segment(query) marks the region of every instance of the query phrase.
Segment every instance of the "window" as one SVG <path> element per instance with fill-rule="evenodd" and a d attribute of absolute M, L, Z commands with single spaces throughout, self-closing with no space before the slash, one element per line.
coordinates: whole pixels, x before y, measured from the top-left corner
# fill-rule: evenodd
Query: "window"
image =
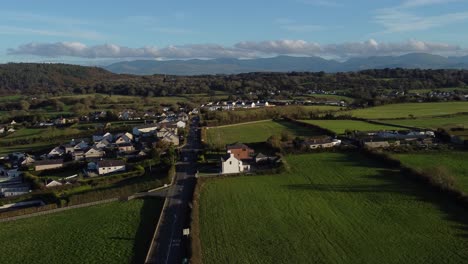
<path fill-rule="evenodd" d="M 229 164 L 232 165 L 232 161 L 230 161 Z"/>

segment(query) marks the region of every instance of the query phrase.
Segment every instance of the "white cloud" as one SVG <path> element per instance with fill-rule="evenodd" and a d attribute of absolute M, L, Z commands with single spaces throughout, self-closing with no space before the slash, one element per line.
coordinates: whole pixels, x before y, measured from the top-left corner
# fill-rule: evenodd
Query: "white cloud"
<path fill-rule="evenodd" d="M 412 31 L 425 30 L 438 27 L 442 27 L 459 22 L 468 20 L 468 12 L 460 12 L 429 16 L 421 16 L 415 15 L 407 11 L 398 9 L 388 8 L 390 9 L 382 9 L 377 11 L 374 17 L 375 22 L 382 25 L 385 29 L 384 33 L 392 33 L 397 32 Z"/>
<path fill-rule="evenodd" d="M 414 13 L 414 9 L 427 7 L 426 6 L 446 4 L 453 2 L 468 2 L 467 0 L 405 0 L 400 5 L 376 10 L 373 18 L 374 22 L 383 26 L 385 31 L 380 32 L 380 34 L 385 33 L 406 32 L 426 30 L 439 27 L 442 27 L 468 20 L 468 11 L 464 11 L 438 14 L 439 15 L 418 15 Z"/>
<path fill-rule="evenodd" d="M 264 57 L 278 55 L 320 56 L 341 59 L 352 57 L 362 57 L 386 55 L 398 55 L 415 52 L 421 52 L 448 55 L 458 55 L 467 54 L 467 50 L 463 49 L 458 46 L 444 43 L 434 43 L 415 40 L 394 43 L 378 42 L 373 39 L 363 42 L 349 42 L 323 45 L 302 40 L 279 40 L 255 42 L 247 41 L 237 43 L 232 46 L 225 46 L 214 44 L 201 44 L 173 45 L 161 48 L 150 46 L 138 48 L 132 48 L 111 44 L 88 46 L 82 43 L 76 42 L 41 43 L 29 43 L 7 51 L 9 55 L 31 55 L 49 58 L 70 57 L 94 59 L 112 59 L 135 58 L 158 59 L 217 58 L 245 58 Z"/>
<path fill-rule="evenodd" d="M 453 2 L 460 2 L 464 0 L 406 0 L 399 6 L 402 8 L 409 8 L 425 6 L 439 4 L 445 4 Z"/>
<path fill-rule="evenodd" d="M 0 26 L 0 35 L 27 35 L 50 36 L 58 37 L 77 38 L 97 40 L 105 38 L 103 35 L 97 32 L 93 31 L 87 31 L 75 30 L 63 31 L 49 30 L 29 28 L 18 27 L 6 26 Z"/>

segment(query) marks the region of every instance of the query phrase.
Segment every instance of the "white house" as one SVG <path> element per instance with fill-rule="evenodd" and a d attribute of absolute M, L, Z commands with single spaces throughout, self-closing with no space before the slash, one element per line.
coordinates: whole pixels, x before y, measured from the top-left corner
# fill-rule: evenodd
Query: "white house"
<path fill-rule="evenodd" d="M 126 166 L 124 161 L 120 160 L 103 160 L 97 162 L 96 166 L 99 175 L 109 174 L 110 173 L 124 171 L 126 170 Z"/>
<path fill-rule="evenodd" d="M 246 164 L 245 164 L 240 160 L 236 158 L 235 157 L 233 153 L 228 153 L 226 157 L 221 158 L 222 171 L 220 172 L 223 174 L 232 174 L 246 172 L 250 171 L 250 165 Z"/>

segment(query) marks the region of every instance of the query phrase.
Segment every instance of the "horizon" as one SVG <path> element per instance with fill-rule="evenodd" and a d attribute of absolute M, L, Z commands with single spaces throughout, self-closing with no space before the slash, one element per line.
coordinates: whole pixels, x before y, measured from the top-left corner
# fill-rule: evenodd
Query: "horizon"
<path fill-rule="evenodd" d="M 45 62 L 87 65 L 108 65 L 118 61 L 141 60 L 172 60 L 234 58 L 243 59 L 274 57 L 283 55 L 301 57 L 318 57 L 343 61 L 354 57 L 398 56 L 410 53 L 427 53 L 447 57 L 468 55 L 468 38 L 463 30 L 468 24 L 467 0 L 414 0 L 392 1 L 356 1 L 351 4 L 345 1 L 297 0 L 291 2 L 271 3 L 264 1 L 225 3 L 210 1 L 199 3 L 184 1 L 176 3 L 154 3 L 146 0 L 135 6 L 120 0 L 113 3 L 112 13 L 107 12 L 108 4 L 86 1 L 62 6 L 58 0 L 39 3 L 30 0 L 19 3 L 6 3 L 0 12 L 0 34 L 5 39 L 0 45 L 0 63 L 15 62 Z"/>

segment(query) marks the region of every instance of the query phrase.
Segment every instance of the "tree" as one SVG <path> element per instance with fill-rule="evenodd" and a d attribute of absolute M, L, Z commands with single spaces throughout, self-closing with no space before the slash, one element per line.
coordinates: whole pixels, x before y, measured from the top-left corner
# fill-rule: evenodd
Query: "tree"
<path fill-rule="evenodd" d="M 22 100 L 19 102 L 20 108 L 21 110 L 25 111 L 29 110 L 30 106 L 30 103 L 24 100 Z"/>

